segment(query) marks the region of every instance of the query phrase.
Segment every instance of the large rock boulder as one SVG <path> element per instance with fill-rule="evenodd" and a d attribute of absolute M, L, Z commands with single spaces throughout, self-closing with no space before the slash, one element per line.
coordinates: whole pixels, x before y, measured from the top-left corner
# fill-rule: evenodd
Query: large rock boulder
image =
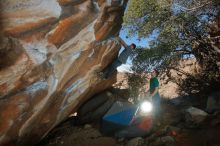
<path fill-rule="evenodd" d="M 187 123 L 192 124 L 199 124 L 201 123 L 207 118 L 208 114 L 204 111 L 200 109 L 193 107 L 189 107 L 189 108 L 185 110 L 185 119 Z"/>
<path fill-rule="evenodd" d="M 104 91 L 99 94 L 94 96 L 88 101 L 84 104 L 78 109 L 77 114 L 78 124 L 81 124 L 94 122 L 101 121 L 102 118 L 105 114 L 111 107 L 114 103 L 116 99 L 115 100 L 115 95 L 114 95 L 109 91 Z"/>
<path fill-rule="evenodd" d="M 117 56 L 120 46 L 112 37 L 117 36 L 121 26 L 123 13 L 126 5 L 126 0 L 64 0 L 8 0 L 6 1 L 1 1 L 1 12 L 0 53 L 0 130 L 0 145 L 33 145 L 46 135 L 50 130 L 62 121 L 67 118 L 69 114 L 73 112 L 85 101 L 93 95 L 110 87 L 116 81 L 114 76 L 104 81 L 96 77 L 96 72 L 101 70 L 113 61 Z"/>
<path fill-rule="evenodd" d="M 219 111 L 220 109 L 220 92 L 216 92 L 212 93 L 212 94 L 208 96 L 207 102 L 206 109 L 207 112 L 212 113 L 216 111 Z"/>

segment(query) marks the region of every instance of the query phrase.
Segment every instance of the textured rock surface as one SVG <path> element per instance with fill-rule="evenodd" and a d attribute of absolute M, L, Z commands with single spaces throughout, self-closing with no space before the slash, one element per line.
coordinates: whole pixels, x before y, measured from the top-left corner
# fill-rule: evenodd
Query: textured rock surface
<path fill-rule="evenodd" d="M 200 109 L 193 107 L 188 107 L 190 108 L 186 109 L 185 114 L 185 118 L 186 122 L 191 123 L 189 124 L 196 123 L 194 124 L 199 124 L 205 120 L 207 118 L 208 114 L 204 111 Z"/>
<path fill-rule="evenodd" d="M 40 144 L 39 142 L 39 146 L 115 146 L 117 142 L 114 138 L 104 136 L 95 128 L 91 125 L 86 125 L 82 128 L 83 127 L 74 127 L 71 120 L 67 120 L 58 127 L 54 128 Z"/>
<path fill-rule="evenodd" d="M 66 118 L 71 113 L 77 109 L 83 102 L 96 93 L 101 91 L 109 87 L 114 83 L 115 78 L 113 75 L 110 79 L 103 81 L 96 77 L 96 71 L 102 70 L 105 67 L 117 56 L 120 46 L 112 37 L 117 35 L 121 25 L 123 12 L 127 1 L 121 0 L 54 0 L 47 1 L 43 0 L 8 0 L 1 3 L 3 9 L 0 10 L 1 14 L 1 25 L 3 29 L 1 29 L 0 64 L 0 145 L 22 145 L 33 144 L 37 142 L 43 137 L 56 125 Z"/>

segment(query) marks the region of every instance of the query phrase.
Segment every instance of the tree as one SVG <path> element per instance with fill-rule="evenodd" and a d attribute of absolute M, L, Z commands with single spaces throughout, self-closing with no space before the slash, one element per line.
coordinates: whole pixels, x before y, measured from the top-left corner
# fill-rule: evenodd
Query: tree
<path fill-rule="evenodd" d="M 133 70 L 139 73 L 150 70 L 153 67 L 163 70 L 175 67 L 175 64 L 178 60 L 188 56 L 195 56 L 204 69 L 203 72 L 203 77 L 205 77 L 204 83 L 215 81 L 215 82 L 219 82 L 220 60 L 220 27 L 219 29 L 220 21 L 220 1 L 216 0 L 192 0 L 188 1 L 182 0 L 130 0 L 124 18 L 124 27 L 129 30 L 129 35 L 138 35 L 140 38 L 149 36 L 152 32 L 156 30 L 159 32 L 159 36 L 150 43 L 150 48 L 141 48 L 137 50 L 137 54 L 133 62 Z"/>

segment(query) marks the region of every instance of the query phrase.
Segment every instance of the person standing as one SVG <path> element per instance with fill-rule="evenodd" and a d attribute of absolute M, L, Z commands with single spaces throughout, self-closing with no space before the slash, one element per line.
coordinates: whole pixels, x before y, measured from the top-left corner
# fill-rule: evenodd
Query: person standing
<path fill-rule="evenodd" d="M 155 69 L 151 72 L 151 76 L 149 84 L 149 91 L 148 89 L 147 94 L 149 94 L 149 98 L 152 99 L 153 107 L 153 109 L 155 117 L 158 117 L 159 114 L 161 109 L 160 105 L 161 99 L 161 98 L 159 94 L 159 82 L 158 78 L 159 72 Z"/>

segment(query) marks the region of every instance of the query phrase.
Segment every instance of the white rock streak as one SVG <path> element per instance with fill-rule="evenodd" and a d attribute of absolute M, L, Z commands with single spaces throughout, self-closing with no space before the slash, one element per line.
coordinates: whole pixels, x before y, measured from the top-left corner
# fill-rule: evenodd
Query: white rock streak
<path fill-rule="evenodd" d="M 39 103 L 35 106 L 33 110 L 33 114 L 31 116 L 22 126 L 19 131 L 19 136 L 20 136 L 24 135 L 26 130 L 29 126 L 34 121 L 36 116 L 42 112 L 40 112 L 43 108 L 43 106 L 44 108 L 46 104 L 49 103 L 48 101 L 53 93 L 56 91 L 58 83 L 58 81 L 55 77 L 54 75 L 51 75 L 48 79 L 47 83 L 49 87 L 48 86 L 48 91 L 49 91 L 46 97 Z M 37 84 L 39 84 L 38 82 Z"/>
<path fill-rule="evenodd" d="M 37 82 L 36 82 L 30 86 L 29 86 L 25 89 L 25 93 L 26 92 L 33 95 L 34 94 L 39 90 L 44 89 L 47 87 L 47 82 L 42 80 L 41 80 Z"/>
<path fill-rule="evenodd" d="M 57 0 L 22 0 L 18 1 L 12 0 L 8 0 L 3 2 L 2 1 L 3 6 L 2 7 L 4 12 L 3 15 L 2 23 L 8 28 L 17 26 L 29 23 L 38 22 L 41 20 L 42 20 L 53 17 L 58 18 L 59 18 L 61 14 L 61 10 L 62 10 Z"/>
<path fill-rule="evenodd" d="M 27 53 L 35 65 L 36 64 L 40 64 L 44 62 L 47 58 L 46 54 L 47 54 L 48 51 L 47 46 L 47 41 L 35 41 L 28 43 L 27 43 L 23 41 L 21 41 L 21 43 L 25 49 Z"/>
<path fill-rule="evenodd" d="M 50 15 L 58 18 L 60 16 L 62 8 L 61 10 L 61 8 L 58 2 L 56 1 L 58 0 L 43 0 L 43 2 L 36 8 L 41 9 L 48 12 L 49 15 L 50 13 Z"/>

